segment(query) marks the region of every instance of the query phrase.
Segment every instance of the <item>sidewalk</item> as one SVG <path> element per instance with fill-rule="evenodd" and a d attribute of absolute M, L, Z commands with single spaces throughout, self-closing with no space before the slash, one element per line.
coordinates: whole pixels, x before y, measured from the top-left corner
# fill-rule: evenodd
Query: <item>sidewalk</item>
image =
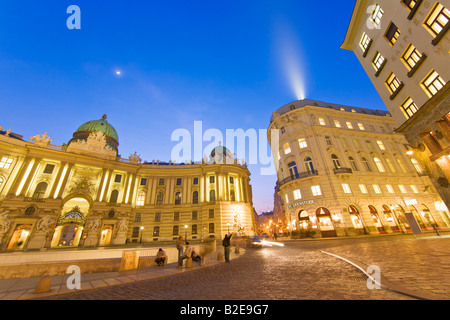
<path fill-rule="evenodd" d="M 85 274 L 81 274 L 81 289 L 68 289 L 66 284 L 67 280 L 71 274 L 66 275 L 52 276 L 51 281 L 51 291 L 45 293 L 35 294 L 34 291 L 41 278 L 9 279 L 0 280 L 0 300 L 27 300 L 82 291 L 95 289 L 146 280 L 161 277 L 173 275 L 209 267 L 226 262 L 217 260 L 218 252 L 223 253 L 223 248 L 219 245 L 217 251 L 206 256 L 204 267 L 195 262 L 193 268 L 189 268 L 177 269 L 177 263 L 170 263 L 162 267 L 155 266 L 143 269 L 132 270 L 128 271 Z M 230 259 L 235 259 L 245 254 L 245 249 L 240 248 L 240 253 L 236 254 L 233 246 L 230 253 Z"/>

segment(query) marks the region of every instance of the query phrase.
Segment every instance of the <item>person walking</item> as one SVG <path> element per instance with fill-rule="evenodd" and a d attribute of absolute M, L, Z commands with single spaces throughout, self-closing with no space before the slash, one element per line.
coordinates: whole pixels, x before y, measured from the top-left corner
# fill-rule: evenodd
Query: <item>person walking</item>
<path fill-rule="evenodd" d="M 178 260 L 178 264 L 177 268 L 180 269 L 182 269 L 182 265 L 184 260 L 186 259 L 190 259 L 192 255 L 192 247 L 189 246 L 189 242 L 186 242 L 186 248 L 184 253 Z"/>
<path fill-rule="evenodd" d="M 230 258 L 231 242 L 230 240 L 233 234 L 233 233 L 228 234 L 230 235 L 226 234 L 222 242 L 224 249 L 225 262 L 230 263 Z"/>
<path fill-rule="evenodd" d="M 178 259 L 182 256 L 183 250 L 183 245 L 182 236 L 179 236 L 179 237 L 176 242 L 176 247 L 178 251 Z"/>

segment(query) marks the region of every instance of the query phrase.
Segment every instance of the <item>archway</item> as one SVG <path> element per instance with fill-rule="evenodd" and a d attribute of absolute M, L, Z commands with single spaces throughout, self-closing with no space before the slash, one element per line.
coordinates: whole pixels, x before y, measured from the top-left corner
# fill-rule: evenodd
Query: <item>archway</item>
<path fill-rule="evenodd" d="M 337 234 L 334 227 L 330 212 L 327 208 L 323 207 L 319 207 L 316 211 L 316 215 L 319 221 L 319 225 L 322 236 L 323 237 L 335 237 L 338 235 Z"/>
<path fill-rule="evenodd" d="M 408 208 L 410 211 L 414 216 L 417 222 L 422 230 L 426 229 L 426 226 L 422 218 L 422 217 L 417 210 L 413 205 L 409 205 Z"/>
<path fill-rule="evenodd" d="M 351 220 L 354 227 L 358 234 L 365 234 L 365 229 L 358 210 L 355 206 L 351 205 L 350 207 L 349 205 L 348 211 L 350 215 Z"/>
<path fill-rule="evenodd" d="M 394 217 L 390 207 L 386 205 L 384 205 L 382 206 L 383 210 L 384 217 L 387 222 L 388 226 L 390 227 L 393 232 L 397 232 L 401 230 L 397 224 L 396 219 L 394 219 Z M 392 208 L 394 208 L 393 206 Z"/>
<path fill-rule="evenodd" d="M 57 223 L 51 244 L 51 247 L 72 246 L 78 246 L 90 208 L 90 203 L 84 198 L 76 197 L 67 201 L 64 205 L 60 216 Z"/>
<path fill-rule="evenodd" d="M 374 206 L 370 205 L 368 207 L 374 224 L 377 228 L 380 233 L 384 232 L 385 231 L 380 218 L 378 212 Z"/>

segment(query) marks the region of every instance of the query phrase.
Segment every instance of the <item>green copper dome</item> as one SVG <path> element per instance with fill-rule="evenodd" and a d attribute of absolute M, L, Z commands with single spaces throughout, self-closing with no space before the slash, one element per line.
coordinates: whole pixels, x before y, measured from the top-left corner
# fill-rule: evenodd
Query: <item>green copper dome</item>
<path fill-rule="evenodd" d="M 219 145 L 212 150 L 210 155 L 211 157 L 215 157 L 216 153 L 224 155 L 231 154 L 230 150 L 227 148 L 221 145 Z"/>
<path fill-rule="evenodd" d="M 101 119 L 88 121 L 80 126 L 74 133 L 71 141 L 86 140 L 89 135 L 93 132 L 102 132 L 106 137 L 107 144 L 113 148 L 113 149 L 117 150 L 119 144 L 119 140 L 118 135 L 114 127 L 106 120 L 107 116 L 103 115 Z"/>

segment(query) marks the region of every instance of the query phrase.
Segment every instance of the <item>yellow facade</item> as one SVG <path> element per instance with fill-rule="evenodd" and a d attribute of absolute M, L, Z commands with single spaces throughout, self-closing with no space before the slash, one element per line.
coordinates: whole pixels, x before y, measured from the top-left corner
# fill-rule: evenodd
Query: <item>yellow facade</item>
<path fill-rule="evenodd" d="M 68 146 L 58 146 L 50 144 L 51 140 L 45 135 L 32 137 L 30 143 L 9 131 L 0 131 L 0 211 L 0 249 L 37 249 L 53 247 L 123 245 L 129 243 L 171 241 L 181 236 L 190 240 L 221 239 L 225 233 L 233 231 L 241 235 L 253 235 L 254 221 L 250 175 L 246 165 L 236 162 L 223 164 L 213 161 L 182 164 L 155 162 L 145 163 L 135 154 L 126 159 L 117 157 L 117 136 L 112 140 L 102 131 L 77 131 Z M 114 146 L 108 145 L 107 141 L 114 141 Z"/>

